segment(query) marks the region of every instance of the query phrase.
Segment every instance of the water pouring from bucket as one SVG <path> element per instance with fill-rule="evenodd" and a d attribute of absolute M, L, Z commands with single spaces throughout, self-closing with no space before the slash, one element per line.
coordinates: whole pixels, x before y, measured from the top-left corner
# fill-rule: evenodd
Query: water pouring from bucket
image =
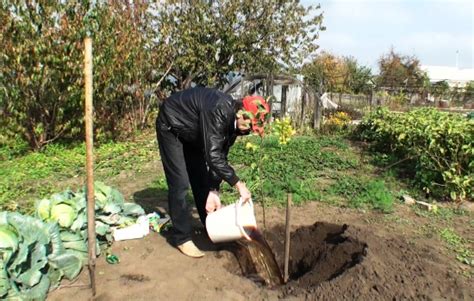
<path fill-rule="evenodd" d="M 209 214 L 206 219 L 206 226 L 207 232 L 212 242 L 217 243 L 239 240 L 240 239 L 253 240 L 250 236 L 251 232 L 257 228 L 256 220 L 254 212 L 254 206 L 252 200 L 243 203 L 243 199 L 239 199 L 236 203 L 223 207 L 220 209 Z"/>
<path fill-rule="evenodd" d="M 283 283 L 283 277 L 272 250 L 263 236 L 257 228 L 253 202 L 250 200 L 244 203 L 242 198 L 235 203 L 224 207 L 209 214 L 206 220 L 206 228 L 209 236 L 212 242 L 217 243 L 227 242 L 241 240 L 242 244 L 236 244 L 247 249 L 244 253 L 250 255 L 250 260 L 244 260 L 246 263 L 250 262 L 254 265 L 248 271 L 256 271 L 266 284 L 272 287 Z M 251 274 L 250 277 L 255 278 L 255 274 Z"/>

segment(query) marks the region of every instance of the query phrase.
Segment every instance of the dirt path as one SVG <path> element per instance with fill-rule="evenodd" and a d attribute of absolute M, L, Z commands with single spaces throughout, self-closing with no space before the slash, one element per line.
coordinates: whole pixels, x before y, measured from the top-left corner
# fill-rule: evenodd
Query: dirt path
<path fill-rule="evenodd" d="M 197 229 L 195 239 L 197 245 L 205 251 L 206 255 L 203 259 L 192 259 L 184 256 L 168 244 L 164 236 L 154 233 L 140 240 L 117 242 L 113 245 L 112 252 L 120 257 L 120 264 L 109 266 L 101 256 L 97 264 L 97 300 L 273 300 L 281 298 L 288 300 L 396 300 L 404 299 L 421 300 L 443 299 L 474 300 L 474 288 L 472 280 L 461 274 L 461 266 L 438 239 L 428 238 L 419 231 L 424 222 L 408 208 L 401 206 L 397 209 L 397 214 L 387 215 L 329 206 L 321 203 L 309 203 L 293 209 L 292 240 L 290 271 L 294 279 L 285 286 L 271 290 L 261 286 L 242 276 L 235 256 L 227 250 L 219 250 L 206 239 L 201 229 Z M 277 261 L 282 264 L 284 209 L 273 208 L 266 210 L 266 237 L 276 253 Z M 87 300 L 90 296 L 90 289 L 63 288 L 50 293 L 48 300 Z M 460 217 L 452 226 L 467 229 L 472 217 Z M 86 269 L 75 283 L 88 283 L 88 274 Z M 257 207 L 257 220 L 262 229 L 262 209 Z M 159 208 L 167 207 L 162 201 L 147 199 Z"/>

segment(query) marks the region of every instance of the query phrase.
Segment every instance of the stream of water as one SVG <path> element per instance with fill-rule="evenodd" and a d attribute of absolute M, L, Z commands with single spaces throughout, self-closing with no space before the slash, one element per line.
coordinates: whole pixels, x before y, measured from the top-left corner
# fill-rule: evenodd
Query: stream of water
<path fill-rule="evenodd" d="M 283 284 L 283 278 L 282 273 L 271 248 L 260 231 L 258 229 L 251 227 L 253 228 L 245 228 L 252 240 L 244 244 L 248 250 L 251 261 L 247 264 L 252 264 L 255 266 L 249 269 L 257 273 L 264 280 L 265 284 L 271 287 Z"/>

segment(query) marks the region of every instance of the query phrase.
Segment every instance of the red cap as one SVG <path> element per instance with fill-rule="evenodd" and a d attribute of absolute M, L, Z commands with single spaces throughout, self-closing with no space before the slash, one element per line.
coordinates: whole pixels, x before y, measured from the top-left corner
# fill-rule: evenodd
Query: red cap
<path fill-rule="evenodd" d="M 269 106 L 263 97 L 259 96 L 247 96 L 243 98 L 243 107 L 245 111 L 251 113 L 252 131 L 257 132 L 262 137 L 264 133 L 264 127 L 265 119 L 266 115 L 270 112 Z"/>

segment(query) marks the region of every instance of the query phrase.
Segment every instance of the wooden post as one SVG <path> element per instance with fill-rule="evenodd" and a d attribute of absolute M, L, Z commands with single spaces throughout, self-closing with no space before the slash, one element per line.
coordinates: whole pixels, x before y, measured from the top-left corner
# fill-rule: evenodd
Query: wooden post
<path fill-rule="evenodd" d="M 281 88 L 281 101 L 280 114 L 280 118 L 282 118 L 286 116 L 287 110 L 287 96 L 288 86 L 286 85 L 282 85 Z"/>
<path fill-rule="evenodd" d="M 269 105 L 270 109 L 270 114 L 273 118 L 273 113 L 274 91 L 274 76 L 272 72 L 270 75 L 269 82 L 269 84 L 268 95 L 271 96 Z"/>
<path fill-rule="evenodd" d="M 290 192 L 287 196 L 286 218 L 285 235 L 285 240 L 284 261 L 284 283 L 287 283 L 289 278 L 288 272 L 289 264 L 290 239 L 290 221 L 291 211 L 292 195 Z"/>
<path fill-rule="evenodd" d="M 313 129 L 319 131 L 321 126 L 322 110 L 322 103 L 320 97 L 321 96 L 316 93 L 314 93 L 314 103 L 313 122 Z"/>
<path fill-rule="evenodd" d="M 94 188 L 93 165 L 93 100 L 93 82 L 92 71 L 93 67 L 92 56 L 92 40 L 89 36 L 84 39 L 84 66 L 85 88 L 85 118 L 86 160 L 87 190 L 87 213 L 88 235 L 88 256 L 89 254 L 88 264 L 92 293 L 94 297 L 96 294 L 95 276 L 96 254 L 96 244 L 95 221 L 95 207 Z"/>
<path fill-rule="evenodd" d="M 299 128 L 303 129 L 304 127 L 305 109 L 306 104 L 308 96 L 307 90 L 305 86 L 303 85 L 302 84 L 302 89 L 301 106 L 301 110 L 298 122 L 297 123 Z"/>

